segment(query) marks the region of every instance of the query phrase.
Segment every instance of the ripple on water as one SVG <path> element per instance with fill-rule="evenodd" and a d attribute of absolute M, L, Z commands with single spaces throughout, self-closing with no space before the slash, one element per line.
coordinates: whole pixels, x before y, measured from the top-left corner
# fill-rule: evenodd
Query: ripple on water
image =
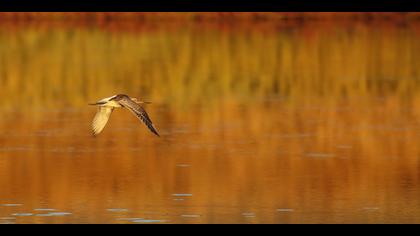
<path fill-rule="evenodd" d="M 186 164 L 177 164 L 176 167 L 183 167 L 184 168 L 189 167 L 192 165 Z"/>
<path fill-rule="evenodd" d="M 247 218 L 251 218 L 255 217 L 255 213 L 249 212 L 246 212 L 242 213 L 242 216 Z"/>
<path fill-rule="evenodd" d="M 362 209 L 362 210 L 367 211 L 375 211 L 379 210 L 379 207 L 365 207 L 363 208 Z"/>
<path fill-rule="evenodd" d="M 188 218 L 197 218 L 201 217 L 201 215 L 195 214 L 182 214 L 181 217 Z"/>
<path fill-rule="evenodd" d="M 192 194 L 186 193 L 176 193 L 172 194 L 172 196 L 181 197 L 185 197 L 192 196 Z"/>
<path fill-rule="evenodd" d="M 138 220 L 142 220 L 145 218 L 118 218 L 115 220 L 124 221 L 133 221 Z"/>
<path fill-rule="evenodd" d="M 48 213 L 43 213 L 34 215 L 37 216 L 48 217 L 53 216 L 67 216 L 73 214 L 69 212 L 50 212 Z"/>
<path fill-rule="evenodd" d="M 165 220 L 149 219 L 142 219 L 138 220 L 134 220 L 130 222 L 137 223 L 159 223 L 166 222 Z"/>
<path fill-rule="evenodd" d="M 21 206 L 24 204 L 16 204 L 12 203 L 14 204 L 1 204 L 1 206 L 12 207 Z"/>
<path fill-rule="evenodd" d="M 319 158 L 327 158 L 336 156 L 334 154 L 324 153 L 307 153 L 304 155 L 308 157 Z"/>
<path fill-rule="evenodd" d="M 11 221 L 0 221 L 0 224 L 17 224 L 15 222 Z"/>
<path fill-rule="evenodd" d="M 34 214 L 32 213 L 14 213 L 11 215 L 16 216 L 31 216 Z"/>
<path fill-rule="evenodd" d="M 141 221 L 146 219 L 143 218 L 135 217 L 130 217 L 126 218 L 118 218 L 115 220 L 120 221 L 128 221 L 133 223 L 137 223 L 137 221 Z"/>
<path fill-rule="evenodd" d="M 56 211 L 56 209 L 46 208 L 35 208 L 34 211 Z"/>
<path fill-rule="evenodd" d="M 280 208 L 275 210 L 278 212 L 293 212 L 294 210 L 295 209 L 287 208 Z"/>
<path fill-rule="evenodd" d="M 33 150 L 33 148 L 27 147 L 1 147 L 0 150 L 0 152 L 8 152 L 23 151 L 29 151 Z"/>
<path fill-rule="evenodd" d="M 119 208 L 110 208 L 105 210 L 108 210 L 106 211 L 113 212 L 127 212 L 128 210 L 129 209 Z"/>
<path fill-rule="evenodd" d="M 270 134 L 269 137 L 272 138 L 277 138 L 292 139 L 296 139 L 305 138 L 314 137 L 315 135 L 311 133 L 294 133 L 292 134 Z"/>

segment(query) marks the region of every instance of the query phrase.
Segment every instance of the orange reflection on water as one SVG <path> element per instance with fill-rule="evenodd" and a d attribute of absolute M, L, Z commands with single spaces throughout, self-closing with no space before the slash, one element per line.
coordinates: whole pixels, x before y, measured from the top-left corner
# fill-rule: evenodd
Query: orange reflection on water
<path fill-rule="evenodd" d="M 419 149 L 417 144 L 419 124 L 412 113 L 400 114 L 391 103 L 397 99 L 391 98 L 364 106 L 352 104 L 319 107 L 314 104 L 310 106 L 291 107 L 281 102 L 253 102 L 250 106 L 224 105 L 213 111 L 203 113 L 199 108 L 184 112 L 149 107 L 149 112 L 154 116 L 163 137 L 155 138 L 126 111 L 117 111 L 102 134 L 96 138 L 89 136 L 89 124 L 94 111 L 45 114 L 48 118 L 30 121 L 19 115 L 2 122 L 2 130 L 9 130 L 1 138 L 0 184 L 3 190 L 0 197 L 4 203 L 22 203 L 20 207 L 2 207 L 2 216 L 18 212 L 33 212 L 37 208 L 54 208 L 74 215 L 58 217 L 18 217 L 17 222 L 108 222 L 117 223 L 119 218 L 139 218 L 166 220 L 170 222 L 262 222 L 267 223 L 294 222 L 417 222 Z M 113 212 L 106 209 L 121 209 L 128 211 Z M 191 218 L 181 215 L 200 215 Z M 403 216 L 392 212 L 405 212 Z M 243 213 L 255 213 L 248 216 Z"/>

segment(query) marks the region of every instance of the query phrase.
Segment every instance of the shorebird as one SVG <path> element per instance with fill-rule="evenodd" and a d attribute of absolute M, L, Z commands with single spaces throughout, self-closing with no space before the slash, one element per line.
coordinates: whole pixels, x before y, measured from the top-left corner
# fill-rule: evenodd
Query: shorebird
<path fill-rule="evenodd" d="M 120 107 L 127 108 L 131 112 L 145 124 L 151 132 L 158 136 L 159 135 L 154 126 L 151 120 L 145 110 L 140 104 L 151 103 L 147 102 L 141 101 L 135 98 L 132 98 L 127 95 L 123 94 L 118 94 L 113 96 L 101 99 L 95 103 L 88 104 L 90 105 L 94 105 L 98 106 L 98 110 L 93 120 L 92 125 L 93 134 L 96 136 L 101 132 L 107 123 L 112 112 L 114 108 L 122 108 Z"/>

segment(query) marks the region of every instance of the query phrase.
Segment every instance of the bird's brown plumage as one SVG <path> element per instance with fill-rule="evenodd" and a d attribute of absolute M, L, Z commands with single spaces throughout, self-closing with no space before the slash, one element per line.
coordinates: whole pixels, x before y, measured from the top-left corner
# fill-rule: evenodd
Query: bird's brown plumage
<path fill-rule="evenodd" d="M 129 110 L 145 124 L 151 132 L 153 132 L 155 135 L 160 136 L 156 130 L 150 118 L 147 113 L 143 107 L 132 100 L 127 96 L 123 96 L 120 100 L 115 100 L 121 104 L 121 105 Z"/>
<path fill-rule="evenodd" d="M 160 136 L 157 131 L 152 122 L 150 118 L 145 110 L 139 103 L 143 103 L 145 102 L 138 101 L 124 94 L 119 94 L 117 95 L 103 99 L 96 103 L 90 105 L 99 105 L 98 110 L 92 123 L 92 128 L 94 135 L 98 134 L 102 131 L 106 124 L 115 106 L 116 107 L 125 107 L 144 123 L 148 128 L 151 132 L 158 136 Z"/>

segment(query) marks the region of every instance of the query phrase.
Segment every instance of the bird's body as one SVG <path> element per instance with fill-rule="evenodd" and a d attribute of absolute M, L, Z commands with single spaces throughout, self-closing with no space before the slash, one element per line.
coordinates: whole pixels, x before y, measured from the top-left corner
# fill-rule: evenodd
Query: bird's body
<path fill-rule="evenodd" d="M 140 104 L 148 103 L 146 102 L 140 101 L 135 98 L 132 98 L 127 95 L 123 94 L 120 94 L 102 99 L 97 102 L 93 104 L 88 105 L 94 105 L 98 106 L 98 110 L 93 120 L 92 124 L 92 128 L 94 135 L 99 134 L 103 129 L 107 123 L 112 112 L 114 108 L 119 108 L 123 107 L 128 109 L 130 111 L 146 125 L 151 132 L 158 136 L 159 135 L 154 126 L 151 120 L 148 115 L 144 109 Z"/>
<path fill-rule="evenodd" d="M 117 107 L 123 107 L 114 99 L 119 95 L 115 95 L 110 97 L 104 98 L 93 104 L 89 104 L 92 105 L 102 106 Z"/>

